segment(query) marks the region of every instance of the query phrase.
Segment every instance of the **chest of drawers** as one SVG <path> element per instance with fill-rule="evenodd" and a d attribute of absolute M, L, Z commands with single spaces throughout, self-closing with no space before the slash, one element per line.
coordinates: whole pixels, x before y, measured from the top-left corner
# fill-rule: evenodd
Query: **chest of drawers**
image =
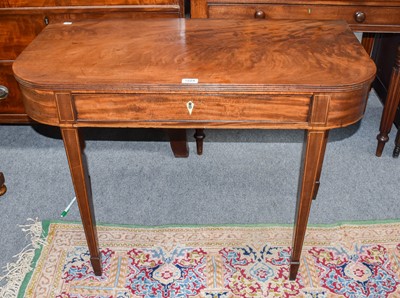
<path fill-rule="evenodd" d="M 211 1 L 205 0 L 192 0 L 191 5 L 192 5 L 191 16 L 197 18 L 253 18 L 276 19 L 302 19 L 325 20 L 345 20 L 353 30 L 365 32 L 395 32 L 400 30 L 400 0 L 377 1 L 359 0 L 354 1 L 322 0 L 301 1 L 291 0 L 256 0 L 252 1 L 238 0 L 215 0 Z"/>

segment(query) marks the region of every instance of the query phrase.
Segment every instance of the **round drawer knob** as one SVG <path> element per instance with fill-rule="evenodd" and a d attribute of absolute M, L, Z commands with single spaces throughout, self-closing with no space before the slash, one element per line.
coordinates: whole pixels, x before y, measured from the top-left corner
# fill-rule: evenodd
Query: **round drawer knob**
<path fill-rule="evenodd" d="M 260 10 L 257 10 L 254 14 L 254 18 L 259 19 L 265 19 L 266 16 L 264 11 Z"/>
<path fill-rule="evenodd" d="M 2 85 L 0 85 L 0 100 L 6 99 L 7 98 L 9 93 L 8 88 Z"/>
<path fill-rule="evenodd" d="M 357 11 L 356 13 L 355 11 L 354 17 L 355 21 L 359 23 L 360 23 L 364 22 L 366 18 L 366 14 L 365 13 L 361 11 Z"/>

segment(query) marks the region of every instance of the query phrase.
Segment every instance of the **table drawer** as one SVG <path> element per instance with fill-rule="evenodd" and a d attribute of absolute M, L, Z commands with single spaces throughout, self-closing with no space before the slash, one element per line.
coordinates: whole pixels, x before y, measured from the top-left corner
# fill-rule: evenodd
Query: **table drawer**
<path fill-rule="evenodd" d="M 377 25 L 382 24 L 400 24 L 400 7 L 386 7 L 355 5 L 315 5 L 275 4 L 229 5 L 217 4 L 208 6 L 209 18 L 256 18 L 254 17 L 269 19 L 308 19 L 329 20 L 342 19 L 351 24 L 373 24 Z"/>
<path fill-rule="evenodd" d="M 188 94 L 170 95 L 148 94 L 123 95 L 97 94 L 74 95 L 74 103 L 76 111 L 76 117 L 78 121 L 156 121 L 164 122 L 173 121 L 195 121 L 238 122 L 252 121 L 284 123 L 306 123 L 308 119 L 310 102 L 310 96 L 304 95 L 293 96 L 287 95 L 253 95 L 246 94 L 240 95 L 194 95 Z M 190 114 L 189 108 L 190 103 L 193 107 Z"/>

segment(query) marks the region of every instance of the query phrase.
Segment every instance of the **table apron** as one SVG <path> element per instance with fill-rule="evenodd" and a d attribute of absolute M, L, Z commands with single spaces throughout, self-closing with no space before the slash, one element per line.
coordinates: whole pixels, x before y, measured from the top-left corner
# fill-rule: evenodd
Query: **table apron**
<path fill-rule="evenodd" d="M 211 94 L 202 95 L 192 94 L 175 95 L 171 94 L 135 94 L 121 95 L 107 94 L 81 95 L 73 95 L 77 121 L 96 121 L 100 119 L 106 122 L 123 121 L 132 121 L 171 122 L 175 121 L 186 122 L 274 122 L 307 123 L 312 95 L 236 95 L 232 94 L 223 96 Z"/>
<path fill-rule="evenodd" d="M 24 104 L 29 116 L 36 121 L 46 124 L 57 126 L 92 127 L 129 127 L 200 128 L 240 128 L 281 129 L 328 129 L 345 126 L 356 122 L 363 116 L 369 89 L 367 88 L 345 92 L 329 93 L 282 93 L 250 94 L 206 93 L 121 93 L 59 92 L 43 91 L 26 88 L 22 86 L 21 90 L 24 96 Z"/>

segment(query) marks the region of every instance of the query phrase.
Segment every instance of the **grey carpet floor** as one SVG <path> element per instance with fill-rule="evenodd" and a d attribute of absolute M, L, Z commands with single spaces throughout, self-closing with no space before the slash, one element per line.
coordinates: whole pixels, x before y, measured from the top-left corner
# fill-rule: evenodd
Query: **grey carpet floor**
<path fill-rule="evenodd" d="M 212 224 L 293 223 L 303 137 L 304 131 L 272 130 L 234 130 L 207 130 L 203 156 L 195 155 L 195 144 L 189 135 L 191 155 L 186 159 L 174 159 L 163 131 L 130 129 L 114 130 L 86 129 L 84 133 L 87 139 L 86 150 L 92 182 L 97 222 L 120 224 L 151 225 L 178 224 Z M 309 223 L 334 223 L 342 221 L 400 219 L 400 160 L 391 158 L 395 128 L 381 158 L 375 157 L 376 140 L 382 108 L 375 94 L 371 92 L 365 117 L 361 122 L 346 128 L 331 131 L 327 148 L 318 199 L 313 203 Z M 18 225 L 27 223 L 28 218 L 61 220 L 60 214 L 74 196 L 65 153 L 58 129 L 41 126 L 4 126 L 0 127 L 0 170 L 5 173 L 8 191 L 0 200 L 0 236 L 1 246 L 0 267 L 4 266 L 29 242 Z M 76 203 L 63 221 L 76 221 L 80 219 Z"/>

